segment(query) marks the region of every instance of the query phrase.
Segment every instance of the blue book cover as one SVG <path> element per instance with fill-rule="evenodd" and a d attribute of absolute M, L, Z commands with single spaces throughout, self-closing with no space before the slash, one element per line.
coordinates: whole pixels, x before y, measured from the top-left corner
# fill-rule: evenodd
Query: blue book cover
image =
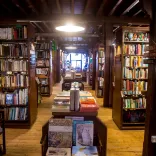
<path fill-rule="evenodd" d="M 6 94 L 6 105 L 13 105 L 13 98 L 14 96 L 13 95 L 15 94 Z"/>
<path fill-rule="evenodd" d="M 95 146 L 73 146 L 72 149 L 72 156 L 98 156 L 98 154 L 97 147 Z"/>
<path fill-rule="evenodd" d="M 93 125 L 93 121 L 78 121 L 78 120 L 73 120 L 73 145 L 76 146 L 77 139 L 78 137 L 77 137 L 77 124 L 85 125 L 85 124 L 87 125 L 90 124 Z M 83 129 L 81 129 L 83 131 Z M 81 127 L 82 127 L 82 126 Z M 93 126 L 92 126 L 93 127 Z M 93 131 L 93 130 L 92 131 Z M 82 134 L 82 133 L 81 133 Z M 82 138 L 82 137 L 81 138 Z M 83 139 L 82 140 L 83 140 Z"/>

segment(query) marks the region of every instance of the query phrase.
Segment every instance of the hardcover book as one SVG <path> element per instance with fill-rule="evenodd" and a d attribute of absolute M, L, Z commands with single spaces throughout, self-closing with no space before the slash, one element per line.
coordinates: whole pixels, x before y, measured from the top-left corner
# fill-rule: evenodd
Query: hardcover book
<path fill-rule="evenodd" d="M 58 148 L 48 147 L 48 149 L 46 155 L 47 156 L 71 156 L 71 149 L 69 148 Z"/>
<path fill-rule="evenodd" d="M 70 112 L 70 106 L 66 105 L 67 106 L 63 105 L 52 105 L 52 112 Z"/>
<path fill-rule="evenodd" d="M 93 146 L 93 134 L 94 126 L 93 121 L 78 121 L 74 120 L 73 123 L 73 145 L 76 146 Z"/>
<path fill-rule="evenodd" d="M 52 119 L 52 117 L 49 121 L 49 125 L 48 138 L 48 147 L 67 148 L 70 148 L 72 145 L 72 120 L 70 119 Z"/>
<path fill-rule="evenodd" d="M 72 149 L 72 156 L 98 156 L 98 154 L 97 147 L 95 146 L 73 146 Z"/>
<path fill-rule="evenodd" d="M 14 94 L 6 94 L 6 105 L 13 105 L 13 103 L 14 99 L 13 101 L 14 97 L 13 99 Z"/>

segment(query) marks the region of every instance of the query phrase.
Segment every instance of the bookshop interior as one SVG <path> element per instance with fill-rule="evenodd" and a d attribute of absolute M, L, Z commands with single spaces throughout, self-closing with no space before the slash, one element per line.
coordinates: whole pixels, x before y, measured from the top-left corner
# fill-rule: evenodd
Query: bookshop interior
<path fill-rule="evenodd" d="M 0 112 L 0 156 L 4 155 L 9 156 L 156 156 L 156 79 L 156 0 L 0 0 Z"/>

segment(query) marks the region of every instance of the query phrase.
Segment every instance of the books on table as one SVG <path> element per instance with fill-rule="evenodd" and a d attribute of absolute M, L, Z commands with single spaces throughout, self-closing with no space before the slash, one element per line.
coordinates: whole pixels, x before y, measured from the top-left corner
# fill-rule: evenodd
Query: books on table
<path fill-rule="evenodd" d="M 52 105 L 52 112 L 70 112 L 70 106 L 66 105 Z"/>
<path fill-rule="evenodd" d="M 52 119 L 52 117 L 49 121 L 48 139 L 48 147 L 66 148 L 71 148 L 72 144 L 72 120 L 70 119 Z"/>
<path fill-rule="evenodd" d="M 47 156 L 71 156 L 71 149 L 69 148 L 58 148 L 48 147 L 48 149 L 46 155 Z"/>
<path fill-rule="evenodd" d="M 96 146 L 73 146 L 72 149 L 72 156 L 98 156 L 98 151 Z"/>

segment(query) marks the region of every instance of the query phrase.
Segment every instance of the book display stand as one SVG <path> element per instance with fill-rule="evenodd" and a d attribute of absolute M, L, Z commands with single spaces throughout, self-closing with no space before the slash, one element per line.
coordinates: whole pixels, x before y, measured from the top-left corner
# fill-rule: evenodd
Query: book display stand
<path fill-rule="evenodd" d="M 148 65 L 144 64 L 143 61 L 143 56 L 145 52 L 145 48 L 149 43 L 149 38 L 148 29 L 140 28 L 133 28 L 135 27 L 128 28 L 124 27 L 119 31 L 117 33 L 117 51 L 118 55 L 116 56 L 115 57 L 115 85 L 113 95 L 113 108 L 112 115 L 113 119 L 117 126 L 121 129 L 144 129 L 145 124 L 146 108 L 146 96 L 148 80 Z"/>
<path fill-rule="evenodd" d="M 35 78 L 35 67 L 36 63 L 34 46 L 33 43 L 29 42 L 29 38 L 31 38 L 33 33 L 33 29 L 30 24 L 21 23 L 23 24 L 6 25 L 2 25 L 0 30 L 2 34 L 0 40 L 0 107 L 4 109 L 5 117 L 5 123 L 6 127 L 17 128 L 29 128 L 33 124 L 36 119 L 37 111 L 37 88 Z"/>
<path fill-rule="evenodd" d="M 40 94 L 43 96 L 50 96 L 52 93 L 52 42 L 48 41 L 37 41 L 35 49 L 36 53 L 36 60 L 37 58 L 36 65 L 36 77 L 38 77 L 40 81 L 41 85 L 40 83 Z"/>

